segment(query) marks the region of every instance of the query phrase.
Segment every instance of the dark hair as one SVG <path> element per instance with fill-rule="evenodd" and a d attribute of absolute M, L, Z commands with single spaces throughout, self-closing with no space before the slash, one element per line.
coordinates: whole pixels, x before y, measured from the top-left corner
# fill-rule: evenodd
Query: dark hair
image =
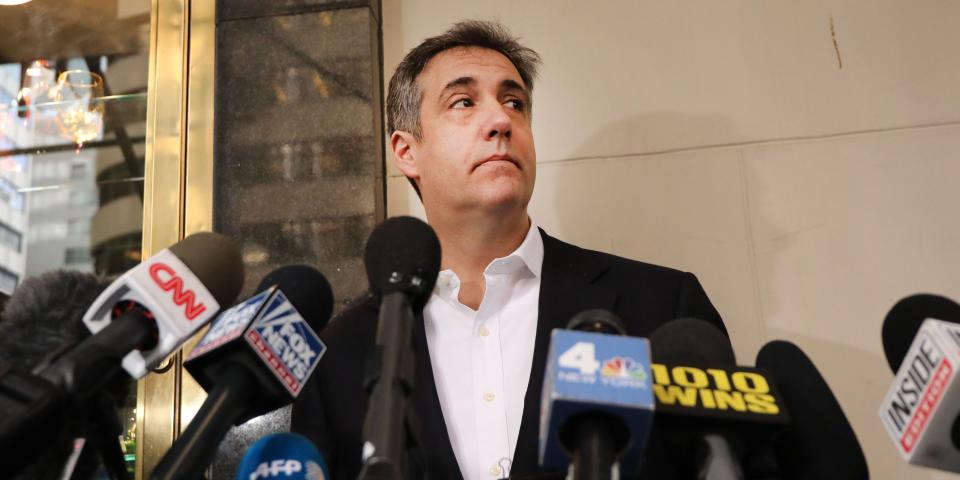
<path fill-rule="evenodd" d="M 438 54 L 446 50 L 459 47 L 477 47 L 490 49 L 500 53 L 513 63 L 529 92 L 533 91 L 533 84 L 540 62 L 540 57 L 535 51 L 522 45 L 499 23 L 484 21 L 470 20 L 454 24 L 451 28 L 442 34 L 425 40 L 406 55 L 397 67 L 390 81 L 386 105 L 388 131 L 392 133 L 398 130 L 409 132 L 419 139 L 421 134 L 419 118 L 422 92 L 417 83 L 417 78 L 429 61 Z"/>

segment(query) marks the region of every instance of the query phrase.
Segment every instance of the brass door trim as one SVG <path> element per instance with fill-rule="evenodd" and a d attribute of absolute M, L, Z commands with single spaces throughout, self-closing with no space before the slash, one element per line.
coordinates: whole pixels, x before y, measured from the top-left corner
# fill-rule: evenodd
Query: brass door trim
<path fill-rule="evenodd" d="M 188 235 L 196 232 L 213 230 L 214 141 L 215 41 L 215 0 L 192 0 L 190 18 L 189 79 L 187 92 L 186 141 L 186 166 L 184 182 L 184 234 Z M 179 421 L 178 432 L 182 432 L 193 418 L 206 398 L 206 393 L 190 375 L 182 372 L 182 361 L 178 361 L 176 367 L 178 371 L 179 399 L 177 414 Z M 192 339 L 185 343 L 182 352 L 190 352 L 207 329 L 203 328 Z"/>
<path fill-rule="evenodd" d="M 187 234 L 212 228 L 213 116 L 213 81 L 215 29 L 215 0 L 151 0 L 151 36 L 149 57 L 142 250 L 144 259 L 174 243 Z M 189 418 L 195 410 L 188 407 L 196 402 L 198 388 L 191 380 L 184 399 L 181 385 L 183 377 L 181 353 L 176 353 L 168 360 L 173 364 L 161 373 L 153 373 L 138 382 L 136 419 L 137 451 L 136 479 L 143 479 L 152 471 L 182 429 L 181 400 L 187 400 Z"/>

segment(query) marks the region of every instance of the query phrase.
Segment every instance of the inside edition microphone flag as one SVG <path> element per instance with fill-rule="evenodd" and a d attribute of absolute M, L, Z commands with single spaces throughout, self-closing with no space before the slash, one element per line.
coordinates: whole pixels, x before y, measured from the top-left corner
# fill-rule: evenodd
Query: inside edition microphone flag
<path fill-rule="evenodd" d="M 956 421 L 960 412 L 960 382 L 956 382 L 957 372 L 957 361 L 960 356 L 960 324 L 932 319 L 928 319 L 920 327 L 881 406 L 879 414 L 883 424 L 899 452 L 908 463 L 960 473 L 960 430 Z"/>

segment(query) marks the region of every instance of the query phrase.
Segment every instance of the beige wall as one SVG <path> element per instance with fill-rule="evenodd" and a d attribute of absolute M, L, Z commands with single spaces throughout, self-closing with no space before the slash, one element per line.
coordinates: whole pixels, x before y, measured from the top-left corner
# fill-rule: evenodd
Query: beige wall
<path fill-rule="evenodd" d="M 508 1 L 384 0 L 384 59 L 387 79 L 407 48 L 462 18 L 497 19 L 541 53 L 545 63 L 536 91 L 534 127 L 538 152 L 538 185 L 530 210 L 536 221 L 555 236 L 587 247 L 696 272 L 728 324 L 741 364 L 753 364 L 757 350 L 769 339 L 784 338 L 799 344 L 818 365 L 846 411 L 866 452 L 873 479 L 937 479 L 958 477 L 904 465 L 875 414 L 892 376 L 883 358 L 879 326 L 894 301 L 922 290 L 960 299 L 960 188 L 960 28 L 960 2 L 950 0 L 772 1 L 604 1 L 512 0 Z M 423 214 L 416 196 L 391 164 L 388 188 L 388 214 Z"/>

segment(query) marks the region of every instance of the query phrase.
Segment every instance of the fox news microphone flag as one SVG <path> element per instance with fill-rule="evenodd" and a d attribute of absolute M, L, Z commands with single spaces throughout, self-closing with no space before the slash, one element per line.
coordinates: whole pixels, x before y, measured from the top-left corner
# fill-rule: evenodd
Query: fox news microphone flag
<path fill-rule="evenodd" d="M 261 438 L 249 447 L 238 468 L 236 480 L 331 480 L 329 470 L 324 459 L 316 447 L 306 438 L 297 434 L 289 433 L 275 433 Z"/>
<path fill-rule="evenodd" d="M 650 374 L 650 347 L 646 339 L 614 334 L 624 331 L 610 312 L 588 311 L 573 317 L 568 328 L 586 328 L 593 331 L 554 329 L 551 334 L 542 396 L 539 441 L 539 464 L 549 468 L 563 468 L 570 464 L 569 454 L 574 456 L 574 463 L 581 468 L 596 467 L 601 478 L 611 478 L 611 465 L 598 465 L 619 461 L 612 469 L 631 476 L 639 469 L 652 419 L 654 405 Z M 590 436 L 601 437 L 593 444 L 609 451 L 583 452 L 578 441 Z M 577 459 L 585 455 L 600 456 L 608 460 L 592 465 L 589 459 Z M 574 478 L 583 478 L 582 473 L 574 469 Z"/>
<path fill-rule="evenodd" d="M 892 367 L 899 368 L 879 411 L 881 420 L 901 456 L 910 464 L 960 473 L 960 382 L 956 381 L 960 352 L 960 307 L 948 299 L 932 295 L 915 295 L 899 301 L 885 319 L 883 327 L 884 350 Z M 898 338 L 891 333 L 899 330 L 903 335 Z M 902 349 L 909 342 L 909 349 Z"/>
<path fill-rule="evenodd" d="M 268 274 L 259 285 L 257 294 L 223 313 L 191 352 L 183 365 L 208 393 L 208 397 L 186 429 L 160 461 L 150 478 L 158 479 L 197 478 L 212 460 L 221 441 L 231 427 L 291 403 L 299 393 L 327 348 L 316 334 L 329 320 L 333 303 L 332 292 L 328 283 L 321 273 L 309 266 L 298 265 L 281 267 Z"/>

